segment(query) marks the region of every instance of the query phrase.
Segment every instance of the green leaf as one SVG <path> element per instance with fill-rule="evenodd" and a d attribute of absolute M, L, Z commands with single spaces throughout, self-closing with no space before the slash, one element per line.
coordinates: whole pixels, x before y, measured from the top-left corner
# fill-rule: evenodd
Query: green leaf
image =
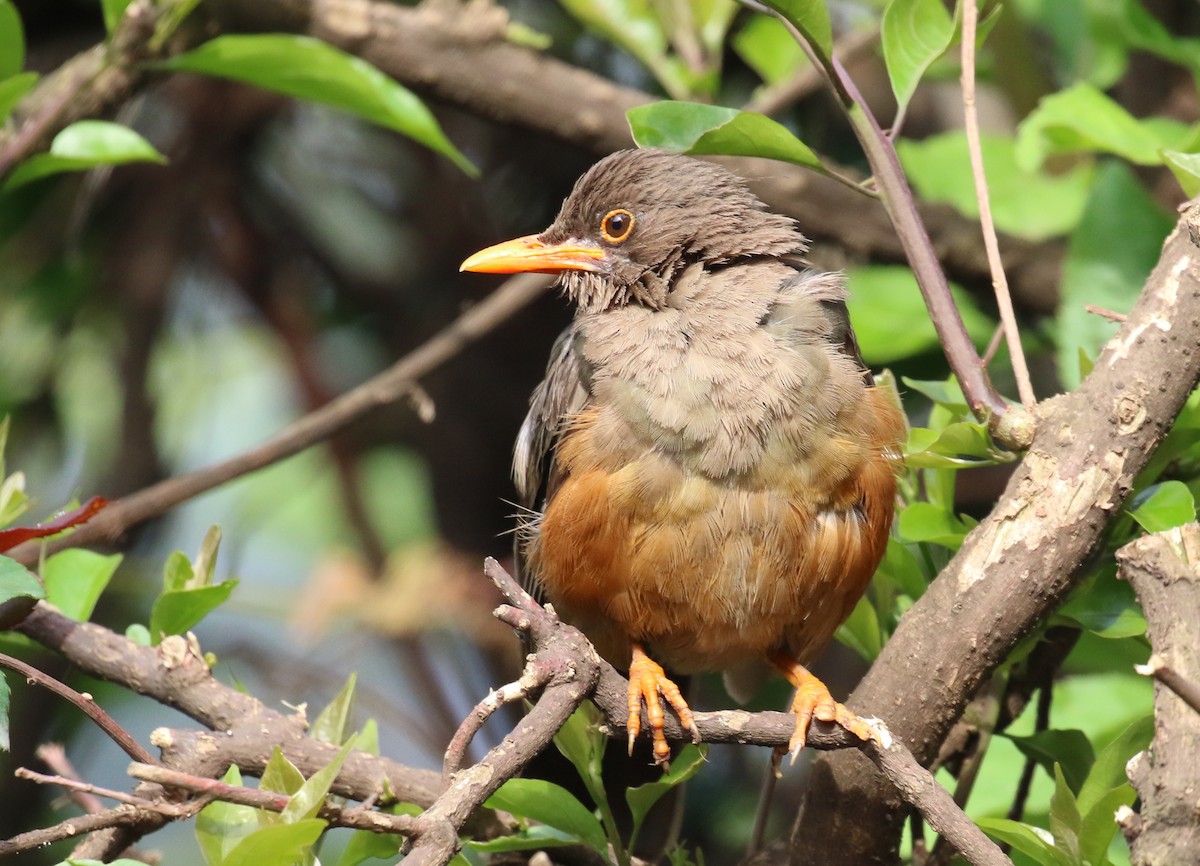
<path fill-rule="evenodd" d="M 239 581 L 229 580 L 218 585 L 164 593 L 156 600 L 152 608 L 149 629 L 157 644 L 165 635 L 184 634 L 201 621 L 211 612 L 227 600 Z"/>
<path fill-rule="evenodd" d="M 105 27 L 108 34 L 113 34 L 131 1 L 132 0 L 101 0 Z"/>
<path fill-rule="evenodd" d="M 866 661 L 871 662 L 877 657 L 882 647 L 883 637 L 876 609 L 868 597 L 863 595 L 858 601 L 851 613 L 835 634 L 836 639 L 856 652 Z"/>
<path fill-rule="evenodd" d="M 989 189 L 989 198 L 996 226 L 1005 232 L 1033 240 L 1043 240 L 1070 232 L 1081 218 L 1094 177 L 1094 165 L 1083 161 L 1053 175 L 1041 170 L 1025 170 L 1017 164 L 1015 140 L 1011 137 L 985 134 L 981 138 L 981 148 Z M 896 150 L 907 175 L 923 199 L 948 203 L 968 217 L 979 218 L 979 208 L 965 135 L 960 129 L 917 141 L 905 139 L 896 141 Z"/>
<path fill-rule="evenodd" d="M 763 0 L 765 5 L 779 12 L 799 30 L 817 53 L 827 59 L 832 56 L 832 28 L 828 9 L 825 0 Z"/>
<path fill-rule="evenodd" d="M 1153 123 L 1137 119 L 1116 102 L 1089 84 L 1080 83 L 1041 99 L 1036 109 L 1025 118 L 1018 130 L 1016 151 L 1017 163 L 1029 171 L 1042 164 L 1048 156 L 1064 153 L 1085 152 L 1112 153 L 1140 165 L 1160 165 L 1163 161 L 1160 149 L 1183 149 L 1196 138 L 1197 128 L 1163 119 Z"/>
<path fill-rule="evenodd" d="M 377 720 L 369 718 L 364 724 L 362 730 L 351 737 L 348 741 L 354 749 L 376 756 L 380 754 Z"/>
<path fill-rule="evenodd" d="M 1171 480 L 1152 485 L 1139 493 L 1133 498 L 1128 512 L 1146 532 L 1153 533 L 1176 527 L 1195 521 L 1197 516 L 1195 500 L 1191 491 L 1186 484 L 1178 480 Z"/>
<path fill-rule="evenodd" d="M 5 122 L 24 95 L 32 89 L 39 79 L 38 73 L 30 72 L 25 72 L 0 80 L 0 125 Z"/>
<path fill-rule="evenodd" d="M 193 588 L 212 585 L 217 556 L 222 535 L 219 525 L 212 525 L 207 531 L 201 543 L 200 549 L 192 566 L 193 576 L 193 582 L 187 585 L 187 588 Z"/>
<path fill-rule="evenodd" d="M 282 820 L 286 823 L 294 823 L 316 817 L 327 796 L 351 749 L 351 744 L 342 747 L 330 763 L 314 774 L 296 791 L 282 813 Z"/>
<path fill-rule="evenodd" d="M 1116 324 L 1086 311 L 1088 303 L 1121 312 L 1130 309 L 1159 256 L 1162 243 L 1175 221 L 1158 207 L 1129 169 L 1120 163 L 1109 161 L 1100 167 L 1082 218 L 1071 237 L 1064 266 L 1057 326 L 1058 339 L 1057 358 L 1060 377 L 1068 390 L 1077 386 L 1078 351 L 1082 348 L 1092 357 L 1097 357 L 1103 345 L 1115 332 Z"/>
<path fill-rule="evenodd" d="M 174 551 L 168 555 L 164 565 L 164 575 L 163 586 L 164 592 L 176 592 L 186 590 L 194 580 L 194 574 L 191 562 L 182 551 Z"/>
<path fill-rule="evenodd" d="M 735 34 L 731 41 L 732 46 L 742 60 L 768 84 L 778 84 L 791 78 L 803 67 L 807 65 L 807 59 L 802 49 L 784 25 L 776 18 L 764 15 L 756 15 L 748 18 L 745 25 Z"/>
<path fill-rule="evenodd" d="M 11 689 L 7 682 L 5 671 L 0 671 L 0 752 L 9 752 L 11 747 L 10 738 L 10 707 Z"/>
<path fill-rule="evenodd" d="M 41 574 L 46 587 L 47 600 L 55 605 L 64 615 L 84 623 L 89 619 L 100 596 L 123 558 L 120 554 L 105 556 L 87 550 L 77 549 L 66 549 L 48 558 L 42 568 Z"/>
<path fill-rule="evenodd" d="M 1200 153 L 1183 153 L 1175 150 L 1165 149 L 1160 151 L 1165 163 L 1175 176 L 1186 196 L 1193 198 L 1200 194 Z M 2 105 L 0 105 L 0 118 L 3 117 Z"/>
<path fill-rule="evenodd" d="M 592 702 L 584 700 L 553 738 L 554 745 L 576 768 L 589 790 L 602 791 L 601 762 L 608 738 L 600 729 L 602 715 Z"/>
<path fill-rule="evenodd" d="M 340 692 L 318 715 L 309 730 L 309 736 L 319 741 L 339 746 L 344 739 L 346 724 L 353 702 L 357 674 L 352 672 Z"/>
<path fill-rule="evenodd" d="M 763 115 L 720 106 L 674 101 L 661 101 L 628 109 L 627 116 L 634 139 L 640 147 L 655 147 L 691 155 L 715 154 L 753 156 L 779 160 L 824 170 L 816 154 L 783 126 Z"/>
<path fill-rule="evenodd" d="M 670 773 L 665 773 L 659 780 L 643 784 L 626 790 L 626 797 L 633 819 L 630 848 L 636 841 L 645 818 L 654 805 L 673 788 L 693 777 L 699 771 L 706 761 L 707 747 L 688 743 L 677 756 L 671 759 Z"/>
<path fill-rule="evenodd" d="M 401 133 L 447 157 L 469 176 L 478 177 L 478 171 L 447 139 L 433 115 L 415 95 L 368 63 L 315 38 L 281 34 L 219 36 L 191 51 L 162 62 L 161 67 L 177 71 L 188 71 L 241 81 L 292 97 L 324 104 Z"/>
<path fill-rule="evenodd" d="M 1076 866 L 1065 853 L 1055 849 L 1052 835 L 1043 829 L 1007 819 L 989 818 L 980 818 L 975 821 L 984 832 L 995 840 L 1009 845 L 1042 866 Z"/>
<path fill-rule="evenodd" d="M 1134 755 L 1148 747 L 1154 732 L 1154 718 L 1151 712 L 1132 722 L 1099 753 L 1086 780 L 1080 790 L 1077 801 L 1080 812 L 1086 816 L 1095 810 L 1111 790 L 1127 784 L 1126 765 Z"/>
<path fill-rule="evenodd" d="M 291 796 L 301 789 L 305 781 L 304 776 L 282 752 L 277 745 L 273 750 L 260 779 L 260 789 Z"/>
<path fill-rule="evenodd" d="M 937 350 L 940 343 L 911 270 L 902 266 L 881 265 L 853 267 L 848 270 L 849 308 L 864 359 L 871 365 L 885 365 L 919 354 Z M 950 287 L 969 334 L 977 344 L 985 345 L 995 327 L 993 321 L 980 312 L 968 295 L 959 286 Z"/>
<path fill-rule="evenodd" d="M 1015 455 L 1008 453 L 994 444 L 985 426 L 972 421 L 952 422 L 940 430 L 916 427 L 910 429 L 905 449 L 906 464 L 911 468 L 955 468 L 990 465 L 1015 459 Z"/>
<path fill-rule="evenodd" d="M 221 866 L 229 853 L 234 847 L 258 828 L 258 810 L 248 806 L 233 804 L 221 801 L 215 801 L 202 809 L 196 819 L 195 832 L 201 851 L 208 866 Z M 242 786 L 242 778 L 236 765 L 232 765 L 223 777 L 223 781 L 230 785 Z"/>
<path fill-rule="evenodd" d="M 125 631 L 126 638 L 137 645 L 149 647 L 153 645 L 148 628 L 140 623 L 129 624 Z"/>
<path fill-rule="evenodd" d="M 913 542 L 928 542 L 955 549 L 959 547 L 968 529 L 965 523 L 951 513 L 926 502 L 916 502 L 901 511 L 898 520 L 898 532 L 902 539 Z"/>
<path fill-rule="evenodd" d="M 483 841 L 470 841 L 466 843 L 471 849 L 480 853 L 489 854 L 531 850 L 538 850 L 544 848 L 578 844 L 577 838 L 550 826 L 539 824 L 524 828 L 517 833 Z"/>
<path fill-rule="evenodd" d="M 380 859 L 393 860 L 397 858 L 403 838 L 394 834 L 381 834 L 366 830 L 355 830 L 351 836 L 338 861 L 336 866 L 357 866 L 369 859 Z"/>
<path fill-rule="evenodd" d="M 11 190 L 36 180 L 59 173 L 85 170 L 100 166 L 140 162 L 165 163 L 167 159 L 135 131 L 119 124 L 94 120 L 81 120 L 65 128 L 55 136 L 48 152 L 32 156 L 17 167 L 0 189 Z"/>
<path fill-rule="evenodd" d="M 25 41 L 21 19 L 14 5 L 8 0 L 0 0 L 0 79 L 5 79 L 18 74 L 23 69 L 25 56 Z"/>
<path fill-rule="evenodd" d="M 1100 576 L 1093 584 L 1078 592 L 1073 593 L 1069 600 L 1056 614 L 1074 624 L 1107 639 L 1118 639 L 1142 635 L 1146 630 L 1146 620 L 1138 604 L 1132 588 L 1127 582 L 1117 580 L 1114 574 L 1108 573 Z"/>
<path fill-rule="evenodd" d="M 1094 752 L 1090 741 L 1084 732 L 1076 729 L 1052 730 L 1040 731 L 1028 736 L 1004 734 L 1026 757 L 1036 762 L 1052 776 L 1057 763 L 1071 791 L 1079 791 L 1095 760 Z"/>
<path fill-rule="evenodd" d="M 520 817 L 537 821 L 571 835 L 606 857 L 607 845 L 604 831 L 598 819 L 577 798 L 564 788 L 553 783 L 535 779 L 515 778 L 505 783 L 483 804 L 488 808 L 504 810 Z"/>
<path fill-rule="evenodd" d="M 932 63 L 944 54 L 950 44 L 955 32 L 954 22 L 941 0 L 890 0 L 883 14 L 881 28 L 881 42 L 885 61 L 900 112 L 904 110 L 914 93 L 921 78 Z"/>
<path fill-rule="evenodd" d="M 910 389 L 925 396 L 938 406 L 946 409 L 957 415 L 965 415 L 969 410 L 968 404 L 956 379 L 952 377 L 947 380 L 919 380 L 905 377 L 901 380 Z"/>
<path fill-rule="evenodd" d="M 326 827 L 326 822 L 318 819 L 311 819 L 291 824 L 278 824 L 262 827 L 239 842 L 230 852 L 224 861 L 223 866 L 292 866 L 302 859 Z"/>
<path fill-rule="evenodd" d="M 46 597 L 43 585 L 36 576 L 22 565 L 9 557 L 0 555 L 0 605 L 14 598 L 21 597 L 36 599 L 42 599 Z"/>
<path fill-rule="evenodd" d="M 1106 854 L 1118 827 L 1114 815 L 1120 807 L 1132 805 L 1137 795 L 1131 784 L 1126 784 L 1110 790 L 1099 799 L 1092 810 L 1083 816 L 1080 833 L 1080 842 L 1081 856 L 1085 863 L 1096 864 L 1107 864 Z"/>
<path fill-rule="evenodd" d="M 895 537 L 889 537 L 885 554 L 877 571 L 889 579 L 914 601 L 920 598 L 927 588 L 927 579 L 917 559 L 909 548 Z"/>
<path fill-rule="evenodd" d="M 1081 862 L 1079 835 L 1082 829 L 1082 818 L 1073 793 L 1067 784 L 1060 766 L 1056 763 L 1054 767 L 1055 791 L 1051 798 L 1049 820 L 1051 832 L 1057 847 L 1065 852 L 1073 862 Z"/>

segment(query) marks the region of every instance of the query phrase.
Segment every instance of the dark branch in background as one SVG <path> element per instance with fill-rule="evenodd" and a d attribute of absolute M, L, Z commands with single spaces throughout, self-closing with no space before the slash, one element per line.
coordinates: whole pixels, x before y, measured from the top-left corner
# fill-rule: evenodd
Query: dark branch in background
<path fill-rule="evenodd" d="M 1155 735 L 1149 749 L 1131 760 L 1127 772 L 1142 801 L 1138 821 L 1125 830 L 1130 837 L 1133 862 L 1139 866 L 1175 866 L 1196 861 L 1200 845 L 1200 816 L 1196 808 L 1196 791 L 1200 784 L 1196 751 L 1200 738 L 1200 713 L 1163 683 L 1157 682 L 1154 697 Z M 1119 577 L 1130 581 L 1146 616 L 1148 636 L 1160 668 L 1169 669 L 1190 686 L 1200 679 L 1200 650 L 1195 641 L 1196 624 L 1200 621 L 1200 524 L 1194 524 L 1145 536 L 1123 547 L 1117 554 Z"/>
<path fill-rule="evenodd" d="M 48 544 L 49 551 L 115 540 L 130 527 L 158 516 L 182 502 L 229 481 L 285 459 L 324 440 L 373 409 L 404 399 L 416 389 L 416 380 L 441 365 L 542 294 L 549 282 L 548 277 L 520 274 L 456 319 L 445 329 L 385 371 L 289 425 L 261 445 L 218 464 L 165 480 L 112 503 L 96 518 L 72 534 Z M 13 549 L 8 555 L 26 565 L 33 565 L 41 554 L 40 545 L 29 543 Z"/>
<path fill-rule="evenodd" d="M 968 535 L 958 553 L 904 618 L 849 703 L 860 712 L 885 714 L 891 731 L 926 765 L 982 682 L 1081 579 L 1108 523 L 1119 513 L 1137 474 L 1146 464 L 1200 378 L 1200 251 L 1190 234 L 1200 230 L 1200 206 L 1192 206 L 1165 243 L 1162 255 L 1132 311 L 1077 391 L 1042 404 L 1038 435 L 991 514 Z M 851 862 L 888 862 L 894 859 L 905 810 L 884 780 L 852 755 L 828 755 L 815 764 L 811 788 L 793 838 L 796 851 L 811 850 L 833 835 Z"/>

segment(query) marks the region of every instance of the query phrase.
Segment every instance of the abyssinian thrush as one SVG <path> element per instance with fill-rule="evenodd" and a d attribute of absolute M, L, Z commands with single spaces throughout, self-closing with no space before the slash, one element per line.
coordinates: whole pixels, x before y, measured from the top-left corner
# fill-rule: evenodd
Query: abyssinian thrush
<path fill-rule="evenodd" d="M 793 753 L 802 747 L 812 718 L 838 723 L 867 740 L 871 726 L 833 699 L 824 684 L 803 666 L 827 643 L 861 596 L 884 552 L 892 518 L 904 416 L 875 385 L 857 350 L 841 275 L 811 271 L 800 259 L 808 243 L 790 218 L 769 212 L 736 176 L 715 165 L 655 150 L 631 150 L 607 156 L 581 178 L 546 231 L 487 248 L 465 260 L 462 269 L 495 273 L 552 272 L 577 308 L 576 319 L 554 348 L 545 381 L 536 389 L 516 446 L 514 473 L 520 495 L 532 509 L 521 535 L 527 573 L 564 618 L 582 628 L 609 662 L 628 667 L 630 746 L 641 729 L 643 701 L 657 762 L 667 761 L 662 700 L 697 734 L 689 707 L 667 674 L 739 669 L 768 660 L 796 687 Z"/>

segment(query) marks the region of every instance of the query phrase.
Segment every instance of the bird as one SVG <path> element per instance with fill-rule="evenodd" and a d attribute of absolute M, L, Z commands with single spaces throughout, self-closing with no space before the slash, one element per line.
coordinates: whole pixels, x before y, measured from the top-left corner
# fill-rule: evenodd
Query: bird
<path fill-rule="evenodd" d="M 794 758 L 804 745 L 813 719 L 837 723 L 863 740 L 878 739 L 877 728 L 838 702 L 808 667 L 864 593 L 885 551 L 892 521 L 906 420 L 896 401 L 877 385 L 862 359 L 849 318 L 844 275 L 813 270 L 804 258 L 810 244 L 792 218 L 769 211 L 738 176 L 714 163 L 655 149 L 631 149 L 608 155 L 581 176 L 547 230 L 485 248 L 464 261 L 460 270 L 489 273 L 551 272 L 576 309 L 572 323 L 557 341 L 517 439 L 512 472 L 525 512 L 517 535 L 522 573 L 564 619 L 582 629 L 604 659 L 629 673 L 627 730 L 630 748 L 648 726 L 656 764 L 669 764 L 664 705 L 699 742 L 693 713 L 673 677 L 720 670 L 733 685 L 767 662 L 791 682 L 796 723 L 787 748 Z"/>

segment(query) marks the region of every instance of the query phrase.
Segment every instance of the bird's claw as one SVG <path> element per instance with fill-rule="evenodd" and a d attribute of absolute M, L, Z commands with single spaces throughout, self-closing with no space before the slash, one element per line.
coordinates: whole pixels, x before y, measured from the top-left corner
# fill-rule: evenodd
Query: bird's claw
<path fill-rule="evenodd" d="M 842 704 L 835 701 L 823 683 L 810 674 L 798 687 L 791 709 L 796 716 L 796 724 L 787 748 L 792 764 L 806 744 L 807 735 L 813 719 L 838 725 L 865 742 L 873 742 L 877 745 L 882 745 L 880 734 L 872 725 Z"/>
<path fill-rule="evenodd" d="M 684 730 L 688 731 L 695 743 L 700 742 L 700 734 L 691 711 L 679 688 L 665 673 L 664 669 L 640 650 L 635 650 L 630 669 L 628 696 L 628 747 L 631 755 L 637 737 L 641 731 L 643 701 L 652 740 L 654 761 L 665 770 L 669 771 L 670 748 L 664 733 L 665 718 L 662 703 L 664 699 L 675 712 Z"/>

